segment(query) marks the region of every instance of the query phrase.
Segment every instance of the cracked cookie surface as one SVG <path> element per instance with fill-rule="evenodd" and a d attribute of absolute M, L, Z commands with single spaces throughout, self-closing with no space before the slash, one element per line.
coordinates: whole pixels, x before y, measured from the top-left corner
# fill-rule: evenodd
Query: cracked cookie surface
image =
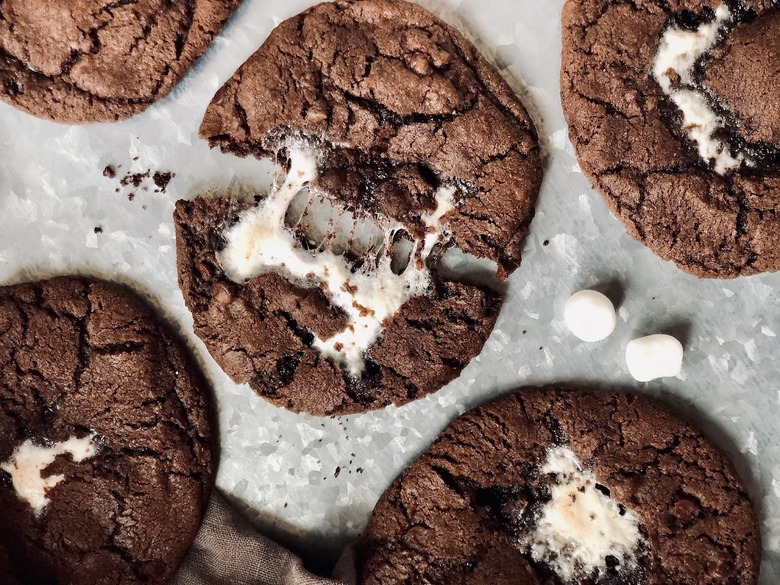
<path fill-rule="evenodd" d="M 436 262 L 450 247 L 491 262 L 499 279 L 504 279 L 520 264 L 520 244 L 527 233 L 542 175 L 539 145 L 530 117 L 509 86 L 462 35 L 417 5 L 395 0 L 342 0 L 318 5 L 282 23 L 216 95 L 201 124 L 201 135 L 226 152 L 288 160 L 291 141 L 305 141 L 319 152 L 318 174 L 306 188 L 345 210 L 383 225 L 400 225 L 410 241 L 423 242 L 434 232 L 432 216 L 445 227 L 442 239 L 421 262 L 430 266 L 430 285 L 384 321 L 382 336 L 365 351 L 365 370 L 355 378 L 315 348 L 315 341 L 350 326 L 320 286 L 300 286 L 271 271 L 237 283 L 228 278 L 218 256 L 226 245 L 226 233 L 254 203 L 224 198 L 202 198 L 177 204 L 176 215 L 179 280 L 197 332 L 219 364 L 238 383 L 249 383 L 260 395 L 286 408 L 321 415 L 364 411 L 407 402 L 436 390 L 456 377 L 482 347 L 497 318 L 503 296 L 484 287 L 446 277 Z M 437 194 L 444 185 L 457 190 L 452 208 L 437 217 Z"/>
<path fill-rule="evenodd" d="M 359 584 L 558 584 L 571 583 L 616 584 L 745 585 L 757 582 L 761 549 L 758 523 L 748 497 L 729 460 L 692 425 L 681 420 L 660 404 L 642 397 L 561 389 L 524 389 L 466 413 L 446 428 L 425 454 L 403 472 L 379 500 L 358 549 Z M 636 517 L 641 535 L 630 564 L 608 556 L 597 570 L 587 571 L 580 561 L 567 573 L 561 565 L 566 556 L 538 554 L 546 548 L 530 537 L 539 534 L 540 519 L 556 492 L 556 481 L 550 474 L 551 455 L 564 450 L 571 452 L 595 482 L 600 499 L 615 501 L 619 516 Z M 576 522 L 589 523 L 588 516 L 548 515 L 548 519 L 575 518 L 568 525 L 552 522 L 553 527 L 582 529 Z M 601 523 L 596 530 L 585 529 L 585 545 L 610 533 Z M 579 487 L 570 494 L 573 512 L 587 490 Z M 575 546 L 561 550 L 575 557 Z"/>
<path fill-rule="evenodd" d="M 191 357 L 174 335 L 136 295 L 121 285 L 79 277 L 66 277 L 0 288 L 0 473 L 0 571 L 10 584 L 55 583 L 163 584 L 174 574 L 196 535 L 211 490 L 216 469 L 216 438 L 210 394 Z M 45 493 L 46 506 L 36 512 L 22 495 L 25 478 L 21 446 L 49 449 L 93 434 L 96 451 L 82 460 L 61 450 L 52 463 L 33 473 L 56 481 Z"/>
<path fill-rule="evenodd" d="M 716 0 L 568 0 L 563 12 L 563 65 L 561 81 L 562 98 L 571 134 L 582 169 L 629 232 L 664 259 L 672 260 L 682 269 L 701 277 L 730 278 L 780 269 L 780 220 L 776 217 L 780 196 L 780 139 L 777 132 L 776 111 L 780 17 L 776 1 L 750 0 L 741 3 Z M 671 28 L 691 32 L 712 22 L 725 9 L 728 14 L 711 47 L 692 66 L 690 87 L 700 94 L 719 126 L 710 138 L 720 140 L 723 149 L 743 153 L 726 173 L 703 158 L 690 136 L 702 122 L 693 115 L 686 119 L 655 78 L 652 70 L 664 36 Z M 673 73 L 672 85 L 681 80 Z M 688 113 L 702 114 L 700 107 Z"/>
<path fill-rule="evenodd" d="M 61 0 L 54 2 L 43 0 L 6 0 L 0 4 L 0 99 L 36 116 L 64 123 L 83 123 L 121 120 L 141 112 L 170 92 L 202 53 L 241 0 Z"/>

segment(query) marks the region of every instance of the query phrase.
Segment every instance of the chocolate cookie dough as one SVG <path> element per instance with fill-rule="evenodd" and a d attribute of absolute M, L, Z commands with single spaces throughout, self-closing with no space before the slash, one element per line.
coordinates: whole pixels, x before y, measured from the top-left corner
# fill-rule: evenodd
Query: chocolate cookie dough
<path fill-rule="evenodd" d="M 251 201 L 207 197 L 178 203 L 176 213 L 179 280 L 198 332 L 219 364 L 238 383 L 248 383 L 261 395 L 285 408 L 322 415 L 362 411 L 407 402 L 446 385 L 480 351 L 496 320 L 503 296 L 443 269 L 454 250 L 488 261 L 492 274 L 503 280 L 520 264 L 520 244 L 527 232 L 542 175 L 537 137 L 528 113 L 501 77 L 462 35 L 417 5 L 395 0 L 341 0 L 321 4 L 281 24 L 215 97 L 201 125 L 201 135 L 228 153 L 276 158 L 288 173 L 267 197 Z"/>
<path fill-rule="evenodd" d="M 528 389 L 507 395 L 462 416 L 449 426 L 425 453 L 398 477 L 378 502 L 358 549 L 358 584 L 515 584 L 749 585 L 757 582 L 761 550 L 758 523 L 743 487 L 729 460 L 696 429 L 653 400 L 632 396 L 559 389 Z"/>
<path fill-rule="evenodd" d="M 682 269 L 702 277 L 727 278 L 780 270 L 780 221 L 776 215 L 780 198 L 780 72 L 780 11 L 771 0 L 725 0 L 568 0 L 563 11 L 563 50 L 562 95 L 572 139 L 584 171 L 631 234 L 665 259 L 673 260 Z"/>
<path fill-rule="evenodd" d="M 141 112 L 168 94 L 202 53 L 241 0 L 57 0 L 6 0 L 0 3 L 0 98 L 18 108 L 39 117 L 72 124 L 121 120 Z"/>
<path fill-rule="evenodd" d="M 184 347 L 144 302 L 123 286 L 84 278 L 64 278 L 0 288 L 0 532 L 0 582 L 26 584 L 161 584 L 167 582 L 177 569 L 196 534 L 212 488 L 216 466 L 216 436 L 207 386 Z"/>

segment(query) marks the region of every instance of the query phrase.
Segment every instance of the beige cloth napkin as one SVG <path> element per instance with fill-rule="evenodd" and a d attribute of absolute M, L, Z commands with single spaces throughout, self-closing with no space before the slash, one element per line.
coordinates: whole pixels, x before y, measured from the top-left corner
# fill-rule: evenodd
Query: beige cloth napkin
<path fill-rule="evenodd" d="M 304 569 L 301 560 L 287 550 L 261 535 L 240 515 L 233 509 L 219 492 L 215 491 L 212 495 L 201 529 L 184 563 L 172 581 L 172 585 L 355 585 L 354 561 L 351 552 L 345 553 L 335 571 L 339 581 L 317 577 Z"/>

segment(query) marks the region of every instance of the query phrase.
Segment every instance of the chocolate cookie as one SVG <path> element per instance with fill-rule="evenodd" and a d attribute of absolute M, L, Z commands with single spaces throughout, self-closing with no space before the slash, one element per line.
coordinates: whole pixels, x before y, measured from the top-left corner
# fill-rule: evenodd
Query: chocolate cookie
<path fill-rule="evenodd" d="M 780 74 L 777 67 L 780 50 L 780 11 L 772 0 L 674 0 L 568 0 L 563 12 L 563 46 L 562 95 L 572 138 L 584 171 L 631 234 L 664 258 L 672 260 L 682 269 L 702 277 L 729 278 L 780 269 L 780 220 L 776 217 L 780 195 Z"/>
<path fill-rule="evenodd" d="M 168 94 L 202 53 L 241 0 L 57 0 L 6 0 L 0 3 L 0 99 L 35 116 L 64 123 L 83 123 L 121 120 L 141 112 Z"/>
<path fill-rule="evenodd" d="M 212 488 L 216 467 L 216 439 L 212 408 L 206 385 L 184 347 L 146 304 L 126 288 L 106 282 L 70 277 L 0 288 L 0 542 L 0 582 L 36 584 L 163 584 L 174 574 L 196 534 Z"/>
<path fill-rule="evenodd" d="M 462 35 L 417 5 L 397 0 L 341 0 L 321 4 L 281 24 L 218 93 L 207 111 L 200 132 L 213 145 L 240 156 L 277 157 L 288 173 L 271 194 L 256 201 L 207 197 L 178 203 L 176 213 L 179 280 L 198 333 L 222 368 L 238 383 L 248 383 L 261 395 L 286 408 L 320 415 L 349 413 L 404 403 L 436 390 L 457 376 L 482 347 L 496 319 L 503 296 L 452 271 L 448 260 L 468 255 L 489 261 L 491 274 L 503 279 L 520 264 L 520 244 L 527 232 L 542 175 L 537 137 L 528 113 L 501 77 Z"/>
<path fill-rule="evenodd" d="M 455 420 L 423 455 L 397 478 L 377 504 L 358 549 L 360 584 L 514 584 L 748 585 L 757 583 L 761 549 L 758 522 L 743 487 L 729 460 L 694 428 L 654 401 L 641 397 L 557 389 L 530 389 L 504 396 Z"/>

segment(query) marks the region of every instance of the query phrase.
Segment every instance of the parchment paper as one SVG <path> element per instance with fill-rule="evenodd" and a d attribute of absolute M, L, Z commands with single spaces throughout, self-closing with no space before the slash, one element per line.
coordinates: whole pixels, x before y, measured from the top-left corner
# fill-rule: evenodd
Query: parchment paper
<path fill-rule="evenodd" d="M 436 394 L 405 407 L 338 419 L 322 419 L 293 414 L 268 405 L 247 388 L 235 385 L 220 371 L 192 332 L 192 321 L 176 284 L 173 201 L 212 190 L 263 189 L 271 182 L 271 165 L 214 153 L 197 136 L 197 127 L 214 92 L 263 41 L 275 24 L 314 3 L 310 0 L 247 0 L 209 51 L 171 96 L 136 118 L 124 123 L 73 127 L 44 122 L 0 104 L 0 284 L 80 271 L 129 283 L 147 294 L 193 345 L 219 397 L 223 454 L 217 483 L 245 507 L 262 531 L 301 552 L 311 561 L 329 562 L 363 529 L 375 501 L 393 478 L 459 413 L 509 389 L 526 384 L 587 383 L 664 397 L 705 428 L 706 432 L 734 458 L 761 513 L 764 542 L 763 584 L 780 583 L 780 359 L 779 274 L 728 281 L 707 281 L 689 277 L 630 238 L 580 173 L 568 138 L 558 93 L 561 0 L 420 0 L 425 6 L 474 35 L 534 112 L 548 157 L 546 178 L 521 267 L 511 279 L 507 303 L 482 355 L 454 382 Z M 687 349 L 682 376 L 648 384 L 636 384 L 626 371 L 623 349 L 631 337 L 669 331 L 679 336 Z M 567 296 L 583 287 L 600 287 L 620 303 L 616 333 L 602 344 L 583 344 L 568 334 L 561 316 Z M 124 187 L 118 183 L 126 172 L 175 171 L 166 193 L 156 193 L 152 179 Z M 107 164 L 122 165 L 114 179 L 102 176 Z"/>

